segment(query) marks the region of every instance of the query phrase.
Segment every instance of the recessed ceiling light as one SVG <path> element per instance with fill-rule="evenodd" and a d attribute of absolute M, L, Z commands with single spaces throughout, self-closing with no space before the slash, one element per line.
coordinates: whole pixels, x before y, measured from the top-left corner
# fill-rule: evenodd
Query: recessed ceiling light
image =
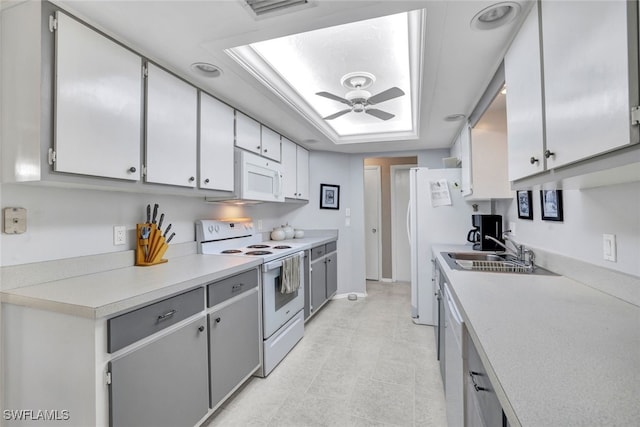
<path fill-rule="evenodd" d="M 500 27 L 512 21 L 520 11 L 520 4 L 513 2 L 501 2 L 485 8 L 475 15 L 471 21 L 471 28 L 477 30 L 488 30 Z"/>
<path fill-rule="evenodd" d="M 446 116 L 444 119 L 444 120 L 449 122 L 453 122 L 465 119 L 467 117 L 463 114 L 451 114 L 453 115 Z"/>
<path fill-rule="evenodd" d="M 201 62 L 198 62 L 191 64 L 191 69 L 202 76 L 212 78 L 220 77 L 223 73 L 222 69 L 215 65 L 209 63 Z"/>

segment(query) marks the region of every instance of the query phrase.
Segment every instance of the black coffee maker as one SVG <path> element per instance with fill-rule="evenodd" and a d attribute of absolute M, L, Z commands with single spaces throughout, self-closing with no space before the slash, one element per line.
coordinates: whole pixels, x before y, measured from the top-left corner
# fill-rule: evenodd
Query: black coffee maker
<path fill-rule="evenodd" d="M 472 224 L 474 228 L 469 231 L 467 237 L 467 241 L 473 243 L 473 250 L 490 251 L 500 251 L 504 249 L 491 239 L 486 239 L 486 236 L 490 236 L 504 243 L 502 236 L 502 215 L 473 214 L 472 217 Z"/>

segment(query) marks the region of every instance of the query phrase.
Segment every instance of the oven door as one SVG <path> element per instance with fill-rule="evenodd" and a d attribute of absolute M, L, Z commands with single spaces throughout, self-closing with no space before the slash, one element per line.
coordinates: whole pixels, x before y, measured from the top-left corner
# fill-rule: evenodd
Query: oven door
<path fill-rule="evenodd" d="M 300 285 L 296 291 L 288 294 L 282 294 L 280 290 L 282 271 L 282 260 L 288 257 L 267 263 L 263 265 L 263 324 L 264 340 L 268 338 L 289 320 L 295 316 L 304 306 L 304 251 L 292 255 L 300 258 Z"/>

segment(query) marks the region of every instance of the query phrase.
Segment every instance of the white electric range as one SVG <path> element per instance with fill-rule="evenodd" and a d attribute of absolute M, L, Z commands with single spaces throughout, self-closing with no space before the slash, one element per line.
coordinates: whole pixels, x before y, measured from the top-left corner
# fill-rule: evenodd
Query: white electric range
<path fill-rule="evenodd" d="M 261 233 L 255 233 L 252 221 L 248 218 L 237 220 L 196 220 L 196 235 L 199 253 L 211 255 L 225 255 L 251 257 L 259 257 L 263 260 L 261 280 L 262 308 L 262 329 L 263 349 L 260 376 L 267 376 L 304 335 L 304 250 L 300 250 L 305 245 L 292 242 L 262 241 Z M 300 285 L 293 293 L 282 293 L 280 290 L 283 260 L 298 256 Z"/>

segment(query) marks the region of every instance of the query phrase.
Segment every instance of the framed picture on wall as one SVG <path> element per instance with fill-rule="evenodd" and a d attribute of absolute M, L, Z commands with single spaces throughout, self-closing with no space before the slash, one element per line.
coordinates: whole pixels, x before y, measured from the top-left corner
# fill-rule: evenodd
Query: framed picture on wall
<path fill-rule="evenodd" d="M 339 199 L 340 185 L 321 184 L 320 193 L 320 209 L 332 209 L 339 210 Z"/>
<path fill-rule="evenodd" d="M 533 220 L 532 191 L 522 190 L 516 192 L 517 200 L 518 218 Z"/>
<path fill-rule="evenodd" d="M 541 216 L 542 220 L 555 221 L 563 221 L 563 215 L 562 190 L 540 190 L 541 212 Z"/>

